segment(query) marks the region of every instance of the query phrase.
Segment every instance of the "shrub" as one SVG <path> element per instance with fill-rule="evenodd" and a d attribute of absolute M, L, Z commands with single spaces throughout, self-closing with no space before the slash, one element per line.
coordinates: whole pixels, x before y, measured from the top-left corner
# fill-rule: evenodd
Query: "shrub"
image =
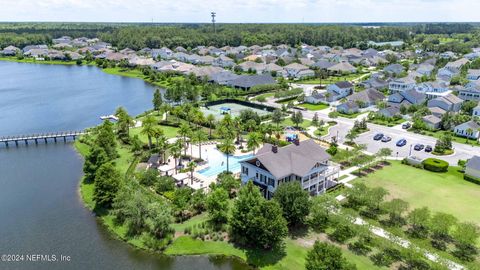
<path fill-rule="evenodd" d="M 477 178 L 464 174 L 464 180 L 480 185 L 480 179 L 478 178 Z"/>
<path fill-rule="evenodd" d="M 432 158 L 428 158 L 422 162 L 424 166 L 424 169 L 435 172 L 446 172 L 448 169 L 449 164 L 445 161 L 438 159 Z"/>

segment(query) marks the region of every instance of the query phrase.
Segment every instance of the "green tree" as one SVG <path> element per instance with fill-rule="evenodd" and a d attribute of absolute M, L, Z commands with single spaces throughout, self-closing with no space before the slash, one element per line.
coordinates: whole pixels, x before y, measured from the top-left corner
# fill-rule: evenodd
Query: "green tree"
<path fill-rule="evenodd" d="M 210 221 L 214 224 L 218 226 L 226 223 L 228 219 L 229 196 L 227 191 L 220 187 L 213 190 L 208 196 L 206 202 L 206 207 L 209 217 Z"/>
<path fill-rule="evenodd" d="M 187 149 L 186 144 L 188 135 L 189 136 L 191 136 L 192 131 L 189 125 L 185 123 L 182 123 L 180 126 L 179 131 L 178 129 L 178 134 L 181 136 L 184 143 L 183 150 L 184 148 L 184 154 L 186 157 L 186 151 Z"/>
<path fill-rule="evenodd" d="M 155 110 L 156 110 L 159 115 L 162 106 L 163 100 L 162 101 L 162 96 L 159 89 L 157 88 L 154 93 L 153 99 L 152 101 L 154 109 Z"/>
<path fill-rule="evenodd" d="M 110 208 L 117 192 L 119 188 L 120 182 L 120 175 L 112 163 L 105 163 L 99 167 L 96 173 L 94 184 L 94 199 L 97 207 L 101 207 Z"/>
<path fill-rule="evenodd" d="M 337 247 L 333 245 L 324 242 L 320 242 L 317 240 L 314 245 L 312 250 L 309 251 L 306 258 L 306 263 L 305 268 L 308 270 L 346 270 L 352 270 L 356 269 L 356 266 L 348 262 L 346 258 L 342 256 L 342 251 Z"/>
<path fill-rule="evenodd" d="M 291 121 L 294 123 L 296 128 L 298 128 L 300 124 L 302 124 L 304 120 L 303 118 L 303 114 L 299 111 L 292 113 Z"/>
<path fill-rule="evenodd" d="M 206 121 L 208 125 L 209 129 L 209 138 L 213 137 L 212 136 L 212 130 L 215 126 L 215 118 L 212 114 L 208 114 L 210 115 L 207 115 Z"/>
<path fill-rule="evenodd" d="M 476 224 L 472 223 L 459 223 L 456 228 L 452 235 L 455 240 L 456 251 L 454 251 L 454 255 L 465 261 L 471 261 L 475 260 L 475 257 L 478 253 L 478 249 L 476 246 L 478 239 L 480 236 L 480 232 L 479 228 Z"/>
<path fill-rule="evenodd" d="M 438 239 L 447 239 L 452 228 L 457 222 L 457 220 L 453 215 L 440 212 L 439 212 L 434 215 L 433 216 L 430 223 L 430 228 L 433 233 L 433 236 Z"/>
<path fill-rule="evenodd" d="M 183 145 L 181 141 L 179 140 L 178 140 L 170 146 L 170 151 L 172 156 L 174 157 L 175 173 L 177 173 L 177 169 L 180 164 L 178 164 L 177 160 L 181 157 L 182 145 Z"/>
<path fill-rule="evenodd" d="M 272 114 L 272 123 L 276 124 L 277 128 L 279 125 L 284 119 L 283 113 L 279 109 L 275 109 Z"/>
<path fill-rule="evenodd" d="M 234 144 L 233 139 L 232 139 L 226 138 L 228 139 L 224 139 L 224 140 L 219 146 L 219 150 L 226 155 L 226 167 L 228 173 L 229 171 L 229 156 L 233 154 L 234 154 L 236 149 Z"/>
<path fill-rule="evenodd" d="M 312 203 L 308 220 L 309 225 L 315 230 L 320 231 L 324 231 L 331 223 L 331 216 L 340 209 L 340 203 L 336 199 L 336 198 L 329 194 L 325 194 L 321 196 L 317 196 L 312 199 Z"/>
<path fill-rule="evenodd" d="M 120 139 L 125 139 L 129 137 L 129 129 L 132 124 L 133 126 L 133 120 L 132 118 L 123 107 L 119 107 L 116 111 L 115 116 L 118 117 L 117 126 L 117 133 Z"/>
<path fill-rule="evenodd" d="M 154 137 L 156 133 L 156 131 L 155 127 L 156 121 L 154 117 L 150 115 L 148 115 L 144 120 L 142 124 L 142 129 L 140 133 L 147 136 L 148 140 L 148 144 L 150 149 L 152 148 L 152 137 Z"/>
<path fill-rule="evenodd" d="M 253 151 L 253 154 L 255 154 L 255 150 L 261 145 L 262 141 L 262 137 L 259 133 L 255 132 L 251 132 L 253 133 L 249 133 L 247 139 L 247 147 L 248 149 Z"/>
<path fill-rule="evenodd" d="M 400 199 L 397 198 L 390 201 L 386 202 L 383 206 L 385 210 L 389 215 L 389 222 L 390 224 L 396 226 L 401 225 L 405 222 L 404 221 L 402 214 L 407 210 L 409 206 L 408 202 L 404 201 Z"/>
<path fill-rule="evenodd" d="M 415 237 L 420 238 L 426 238 L 428 235 L 428 227 L 430 223 L 431 215 L 431 214 L 430 210 L 426 207 L 421 207 L 423 208 L 417 208 L 412 211 L 409 213 L 407 218 L 409 222 L 411 225 L 410 233 Z"/>
<path fill-rule="evenodd" d="M 241 188 L 238 196 L 234 203 L 231 217 L 229 221 L 230 235 L 233 241 L 242 245 L 248 245 L 266 249 L 278 246 L 282 243 L 288 232 L 286 220 L 283 218 L 281 208 L 276 201 L 272 200 L 268 201 L 263 198 L 259 190 L 252 182 L 249 182 Z"/>
<path fill-rule="evenodd" d="M 286 220 L 289 226 L 292 226 L 304 224 L 310 210 L 310 204 L 309 195 L 307 191 L 303 190 L 300 183 L 296 181 L 292 182 L 284 183 L 278 186 L 276 191 L 274 195 L 274 199 L 278 202 L 281 207 L 283 212 L 283 216 Z"/>
<path fill-rule="evenodd" d="M 97 135 L 95 140 L 95 144 L 104 150 L 106 154 L 110 160 L 117 158 L 118 154 L 116 148 L 117 142 L 116 144 L 115 135 L 113 129 L 113 125 L 110 121 L 106 120 L 97 129 Z"/>
<path fill-rule="evenodd" d="M 208 140 L 208 137 L 206 133 L 201 129 L 200 129 L 192 133 L 192 141 L 196 143 L 197 143 L 199 150 L 199 159 L 202 159 L 202 143 Z"/>
<path fill-rule="evenodd" d="M 94 181 L 96 173 L 99 167 L 110 160 L 103 149 L 99 147 L 94 145 L 86 156 L 83 168 L 85 182 L 90 183 Z"/>
<path fill-rule="evenodd" d="M 319 124 L 319 119 L 318 114 L 316 111 L 312 119 L 312 125 L 316 127 L 317 127 L 321 126 Z"/>
<path fill-rule="evenodd" d="M 195 169 L 197 166 L 197 164 L 196 163 L 192 161 L 187 164 L 187 168 L 190 173 L 190 177 L 191 185 L 193 185 L 194 178 L 193 173 Z"/>

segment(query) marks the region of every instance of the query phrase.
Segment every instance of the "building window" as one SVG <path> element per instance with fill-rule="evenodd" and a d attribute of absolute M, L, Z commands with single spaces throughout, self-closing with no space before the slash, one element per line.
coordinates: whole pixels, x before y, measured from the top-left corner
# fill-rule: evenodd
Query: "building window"
<path fill-rule="evenodd" d="M 271 187 L 275 187 L 275 183 L 274 179 L 270 178 L 268 178 L 268 185 L 273 186 Z"/>

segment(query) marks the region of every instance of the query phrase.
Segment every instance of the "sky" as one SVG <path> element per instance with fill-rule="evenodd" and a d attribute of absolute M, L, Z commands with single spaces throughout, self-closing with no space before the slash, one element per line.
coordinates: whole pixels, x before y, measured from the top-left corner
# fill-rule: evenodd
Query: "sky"
<path fill-rule="evenodd" d="M 40 21 L 97 22 L 206 22 L 210 21 L 210 11 L 216 11 L 218 23 L 250 23 L 285 22 L 289 23 L 300 22 L 337 23 L 348 22 L 480 22 L 480 1 L 476 0 L 202 0 L 55 0 L 0 0 L 0 21 Z"/>

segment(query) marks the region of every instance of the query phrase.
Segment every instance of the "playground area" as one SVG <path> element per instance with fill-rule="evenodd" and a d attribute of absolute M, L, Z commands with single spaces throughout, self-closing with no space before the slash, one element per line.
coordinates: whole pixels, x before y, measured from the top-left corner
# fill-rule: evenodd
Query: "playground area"
<path fill-rule="evenodd" d="M 223 104 L 211 105 L 206 107 L 202 107 L 201 110 L 205 115 L 212 114 L 218 119 L 223 117 L 223 115 L 228 114 L 235 117 L 240 115 L 241 111 L 246 110 L 251 110 L 257 113 L 261 116 L 269 114 L 268 110 L 263 110 L 235 103 L 221 103 Z"/>

